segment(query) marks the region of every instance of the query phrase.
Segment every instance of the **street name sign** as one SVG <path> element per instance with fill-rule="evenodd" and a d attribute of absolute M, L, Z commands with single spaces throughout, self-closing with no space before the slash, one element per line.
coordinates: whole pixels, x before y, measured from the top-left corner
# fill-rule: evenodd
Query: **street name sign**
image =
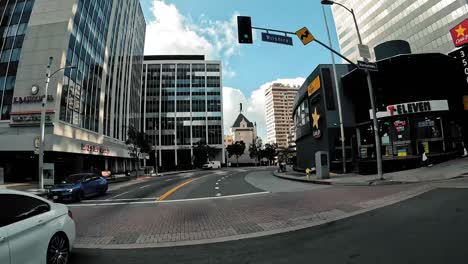
<path fill-rule="evenodd" d="M 290 45 L 292 46 L 293 45 L 293 41 L 291 37 L 273 34 L 266 33 L 262 33 L 262 41 L 275 43 L 279 44 Z"/>
<path fill-rule="evenodd" d="M 357 64 L 360 69 L 365 70 L 374 71 L 378 71 L 378 67 L 376 63 L 372 62 L 357 61 Z"/>
<path fill-rule="evenodd" d="M 369 46 L 360 44 L 358 44 L 358 48 L 360 56 L 367 59 L 371 59 L 371 55 L 370 51 Z"/>
<path fill-rule="evenodd" d="M 296 34 L 300 40 L 301 40 L 304 45 L 306 45 L 315 40 L 314 36 L 311 34 L 307 27 L 303 27 L 303 28 L 297 31 Z"/>

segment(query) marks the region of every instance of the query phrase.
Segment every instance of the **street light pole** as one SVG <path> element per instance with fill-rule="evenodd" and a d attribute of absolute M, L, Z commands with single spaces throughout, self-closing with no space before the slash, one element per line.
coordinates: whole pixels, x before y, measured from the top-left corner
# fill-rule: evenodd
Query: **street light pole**
<path fill-rule="evenodd" d="M 39 160 L 39 189 L 44 189 L 44 180 L 43 176 L 44 162 L 44 149 L 45 127 L 45 120 L 47 100 L 49 83 L 50 83 L 51 67 L 53 61 L 53 57 L 50 57 L 46 72 L 46 79 L 45 84 L 44 95 L 42 99 L 41 115 L 40 128 L 40 137 Z"/>
<path fill-rule="evenodd" d="M 375 99 L 372 84 L 370 73 L 368 70 L 365 70 L 368 87 L 369 91 L 371 106 L 371 112 L 372 112 L 375 141 L 376 154 L 377 164 L 377 170 L 379 178 L 382 180 L 384 179 L 383 174 L 382 158 L 381 151 L 381 142 L 378 129 L 378 121 L 376 115 Z M 353 9 L 350 9 L 343 5 L 339 3 L 329 0 L 322 0 L 321 3 L 323 5 L 331 5 L 336 4 L 344 8 L 352 14 L 358 37 L 359 41 L 361 45 L 363 44 L 355 14 Z M 368 61 L 367 58 L 363 58 L 364 61 Z"/>
<path fill-rule="evenodd" d="M 342 111 L 341 96 L 339 86 L 339 80 L 338 75 L 336 69 L 336 65 L 334 55 L 332 51 L 331 53 L 332 65 L 334 75 L 335 87 L 336 94 L 338 107 L 339 117 L 340 127 L 341 141 L 342 153 L 343 173 L 346 174 L 346 158 L 345 139 L 345 135 L 343 117 Z M 330 31 L 329 28 L 324 6 L 322 4 L 322 10 L 327 31 L 329 42 L 330 49 L 331 48 L 333 48 Z"/>
<path fill-rule="evenodd" d="M 50 56 L 46 71 L 46 78 L 45 82 L 44 95 L 42 99 L 41 113 L 40 128 L 40 135 L 39 158 L 39 189 L 42 190 L 44 189 L 44 180 L 43 176 L 44 162 L 45 135 L 45 122 L 47 102 L 48 92 L 49 85 L 51 77 L 60 71 L 66 69 L 72 69 L 77 67 L 71 66 L 67 66 L 58 70 L 51 74 L 51 66 L 54 58 Z"/>

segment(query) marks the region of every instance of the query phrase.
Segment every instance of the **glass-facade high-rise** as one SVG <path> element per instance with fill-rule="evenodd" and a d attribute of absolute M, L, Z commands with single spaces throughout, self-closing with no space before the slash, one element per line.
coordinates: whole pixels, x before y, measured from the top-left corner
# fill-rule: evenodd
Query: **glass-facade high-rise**
<path fill-rule="evenodd" d="M 22 47 L 34 3 L 34 0 L 2 0 L 0 3 L 0 14 L 1 18 L 0 23 L 0 49 L 1 53 L 0 58 L 0 120 L 9 120 L 13 101 L 13 93 L 15 85 L 17 71 Z"/>
<path fill-rule="evenodd" d="M 370 46 L 372 54 L 374 46 L 390 40 L 404 40 L 409 42 L 414 53 L 440 52 L 446 54 L 455 48 L 449 30 L 464 19 L 468 13 L 468 2 L 464 0 L 416 0 L 412 1 L 402 0 L 342 0 L 338 2 L 354 10 L 362 37 L 363 43 Z M 345 56 L 355 62 L 359 57 L 359 53 L 357 49 L 358 39 L 352 16 L 347 10 L 337 5 L 333 5 L 332 9 L 341 51 Z"/>
<path fill-rule="evenodd" d="M 42 96 L 46 96 L 45 163 L 54 163 L 56 175 L 93 170 L 108 170 L 119 174 L 135 167 L 125 145 L 128 127 L 133 126 L 140 130 L 142 73 L 146 24 L 139 0 L 0 0 L 0 111 L 0 166 L 5 168 L 7 179 L 14 181 L 18 175 L 38 175 L 33 142 L 38 134 Z M 52 57 L 51 70 L 54 74 L 50 80 L 47 96 L 44 92 L 46 66 Z M 71 69 L 59 70 L 67 66 L 75 66 Z"/>
<path fill-rule="evenodd" d="M 205 61 L 203 56 L 145 56 L 144 66 L 143 95 L 142 111 L 144 115 L 144 129 L 151 144 L 156 148 L 159 166 L 166 168 L 189 167 L 193 164 L 194 146 L 201 141 L 216 149 L 216 160 L 223 161 L 223 151 L 222 78 L 220 61 Z M 151 161 L 154 165 L 156 155 L 151 155 Z"/>

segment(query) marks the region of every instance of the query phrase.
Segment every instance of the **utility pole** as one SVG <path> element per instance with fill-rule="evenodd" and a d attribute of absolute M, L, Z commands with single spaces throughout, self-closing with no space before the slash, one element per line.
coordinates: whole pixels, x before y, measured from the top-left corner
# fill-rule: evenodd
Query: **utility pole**
<path fill-rule="evenodd" d="M 42 99 L 41 117 L 40 126 L 40 137 L 39 160 L 39 189 L 42 190 L 44 189 L 44 180 L 43 176 L 44 162 L 44 155 L 45 127 L 45 119 L 47 103 L 48 89 L 50 81 L 51 71 L 51 66 L 53 61 L 53 57 L 50 57 L 46 72 L 46 79 L 45 84 L 44 95 Z"/>
<path fill-rule="evenodd" d="M 342 153 L 342 157 L 343 173 L 346 174 L 346 159 L 345 138 L 345 134 L 343 116 L 342 109 L 341 96 L 339 86 L 339 80 L 336 68 L 336 65 L 334 56 L 333 52 L 329 52 L 331 53 L 332 65 L 334 75 L 335 87 L 336 96 L 337 100 L 339 117 L 340 127 L 341 143 Z M 324 6 L 322 4 L 322 10 L 327 31 L 327 32 L 329 43 L 330 48 L 333 48 L 331 36 L 326 15 Z"/>

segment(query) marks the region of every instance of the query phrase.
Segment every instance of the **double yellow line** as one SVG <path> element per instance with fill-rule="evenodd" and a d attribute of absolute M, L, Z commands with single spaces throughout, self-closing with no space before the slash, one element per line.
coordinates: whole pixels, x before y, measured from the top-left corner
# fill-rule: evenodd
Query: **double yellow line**
<path fill-rule="evenodd" d="M 191 179 L 187 181 L 179 185 L 178 185 L 165 193 L 157 199 L 157 201 L 161 201 L 165 199 L 172 194 L 177 191 L 177 190 L 194 181 L 195 180 Z"/>

